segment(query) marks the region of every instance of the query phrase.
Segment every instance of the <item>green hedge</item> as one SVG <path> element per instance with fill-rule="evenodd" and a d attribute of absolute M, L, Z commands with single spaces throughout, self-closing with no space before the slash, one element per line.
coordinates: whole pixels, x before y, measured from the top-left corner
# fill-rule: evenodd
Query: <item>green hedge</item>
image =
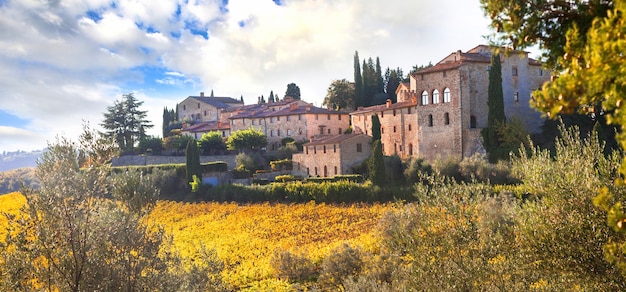
<path fill-rule="evenodd" d="M 323 182 L 331 182 L 348 181 L 357 183 L 361 183 L 365 181 L 362 175 L 356 174 L 350 174 L 348 175 L 338 175 L 331 177 L 313 177 L 307 178 L 308 183 L 309 182 L 314 182 L 318 183 Z"/>
<path fill-rule="evenodd" d="M 284 159 L 282 160 L 278 160 L 270 161 L 270 164 L 272 171 L 288 170 L 292 170 L 292 160 L 290 159 Z"/>
<path fill-rule="evenodd" d="M 251 186 L 233 185 L 222 185 L 208 189 L 199 199 L 212 201 L 223 202 L 253 203 L 260 202 L 290 202 L 299 203 L 313 201 L 320 203 L 342 203 L 365 202 L 380 202 L 400 200 L 409 201 L 415 201 L 413 188 L 380 188 L 372 185 L 368 182 L 363 184 L 348 181 L 344 181 L 334 182 L 300 182 L 300 181 L 284 183 L 275 182 L 263 185 L 264 181 Z"/>
<path fill-rule="evenodd" d="M 185 164 L 161 164 L 159 165 L 131 166 L 122 166 L 112 167 L 111 170 L 112 173 L 122 173 L 128 170 L 140 171 L 144 173 L 151 174 L 154 169 L 165 170 L 175 170 L 177 176 L 184 178 L 186 177 L 185 168 Z M 222 161 L 215 161 L 217 162 L 201 163 L 201 170 L 203 173 L 214 172 L 226 172 L 228 169 L 227 163 Z"/>

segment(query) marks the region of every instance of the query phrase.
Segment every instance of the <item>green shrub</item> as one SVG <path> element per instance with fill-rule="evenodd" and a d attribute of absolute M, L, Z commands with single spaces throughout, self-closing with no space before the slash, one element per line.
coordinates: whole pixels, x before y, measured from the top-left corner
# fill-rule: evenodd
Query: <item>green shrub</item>
<path fill-rule="evenodd" d="M 342 283 L 344 279 L 357 276 L 361 271 L 363 267 L 363 261 L 361 252 L 356 248 L 351 247 L 349 244 L 346 243 L 333 249 L 329 255 L 322 262 L 320 275 L 318 282 L 324 289 L 339 289 L 343 288 Z"/>
<path fill-rule="evenodd" d="M 290 159 L 285 159 L 281 160 L 278 160 L 270 161 L 270 166 L 272 170 L 273 171 L 277 171 L 292 170 L 292 160 Z"/>
<path fill-rule="evenodd" d="M 278 182 L 284 183 L 286 182 L 297 181 L 301 181 L 304 179 L 300 176 L 286 175 L 280 175 L 275 177 L 275 181 Z"/>
<path fill-rule="evenodd" d="M 298 255 L 288 251 L 275 251 L 270 261 L 270 263 L 275 272 L 276 277 L 290 281 L 296 281 L 300 282 L 309 280 L 316 275 L 314 263 L 304 255 Z"/>
<path fill-rule="evenodd" d="M 413 184 L 417 183 L 421 181 L 422 177 L 433 174 L 432 166 L 423 159 L 413 157 L 407 161 L 406 166 L 404 171 L 404 175 L 405 179 L 408 184 Z"/>

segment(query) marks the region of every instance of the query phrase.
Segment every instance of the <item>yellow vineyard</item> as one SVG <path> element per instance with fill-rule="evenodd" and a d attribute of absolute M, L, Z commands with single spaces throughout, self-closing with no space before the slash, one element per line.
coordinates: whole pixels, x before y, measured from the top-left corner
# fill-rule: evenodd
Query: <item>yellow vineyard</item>
<path fill-rule="evenodd" d="M 315 262 L 320 262 L 335 247 L 346 242 L 365 251 L 376 252 L 380 245 L 375 233 L 376 224 L 385 212 L 394 208 L 393 204 L 356 204 L 342 206 L 310 203 L 306 204 L 255 204 L 243 205 L 232 203 L 183 203 L 167 201 L 160 201 L 149 216 L 148 221 L 157 223 L 168 233 L 172 235 L 175 248 L 185 257 L 191 257 L 200 246 L 216 250 L 218 256 L 225 264 L 223 275 L 226 282 L 236 289 L 264 290 L 268 289 L 279 290 L 289 284 L 276 278 L 270 262 L 274 253 L 280 251 L 290 251 L 297 254 L 304 254 Z M 0 196 L 0 212 L 14 212 L 26 202 L 18 192 Z M 0 222 L 2 238 L 6 229 L 6 220 L 3 216 Z"/>

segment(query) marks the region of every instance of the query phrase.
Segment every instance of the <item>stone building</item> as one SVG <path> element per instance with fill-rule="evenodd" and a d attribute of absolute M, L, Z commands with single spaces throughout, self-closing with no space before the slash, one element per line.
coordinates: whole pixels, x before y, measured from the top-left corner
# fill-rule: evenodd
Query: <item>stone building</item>
<path fill-rule="evenodd" d="M 435 65 L 411 74 L 409 86 L 401 84 L 396 92 L 398 97 L 398 103 L 361 108 L 351 114 L 352 124 L 355 131 L 368 134 L 371 130 L 371 115 L 377 114 L 381 122 L 381 138 L 385 155 L 396 154 L 403 158 L 418 156 L 432 161 L 438 157 L 454 156 L 459 158 L 471 156 L 482 149 L 481 130 L 487 126 L 489 72 L 490 68 L 492 47 L 480 45 L 464 53 L 459 50 L 449 55 Z M 528 52 L 515 51 L 501 57 L 505 114 L 508 120 L 514 117 L 520 118 L 531 133 L 538 132 L 543 121 L 540 114 L 530 107 L 531 92 L 541 87 L 550 77 L 550 73 L 541 67 L 541 63 L 528 57 Z"/>
<path fill-rule="evenodd" d="M 218 121 L 220 118 L 220 114 L 221 110 L 231 107 L 238 107 L 243 106 L 243 102 L 239 100 L 228 97 L 223 97 L 205 96 L 204 92 L 200 92 L 200 96 L 189 96 L 177 105 L 178 113 L 178 121 L 190 121 L 195 123 L 202 122 L 207 122 Z"/>
<path fill-rule="evenodd" d="M 324 136 L 303 145 L 304 151 L 298 154 L 294 154 L 292 159 L 293 163 L 293 174 L 305 177 L 311 176 L 330 177 L 350 173 L 351 168 L 361 163 L 371 155 L 371 137 L 364 134 L 340 134 Z"/>
<path fill-rule="evenodd" d="M 311 141 L 320 136 L 336 135 L 342 133 L 348 129 L 349 125 L 349 115 L 345 112 L 331 110 L 319 108 L 300 100 L 290 100 L 281 102 L 264 104 L 259 106 L 246 108 L 242 108 L 231 115 L 229 119 L 231 132 L 249 128 L 251 127 L 264 133 L 268 140 L 268 146 L 267 150 L 274 151 L 280 147 L 282 139 L 289 137 L 298 142 Z"/>

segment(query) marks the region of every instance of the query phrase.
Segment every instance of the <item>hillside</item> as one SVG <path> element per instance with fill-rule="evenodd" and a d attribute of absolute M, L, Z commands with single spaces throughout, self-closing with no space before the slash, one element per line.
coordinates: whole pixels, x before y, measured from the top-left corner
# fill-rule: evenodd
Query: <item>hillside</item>
<path fill-rule="evenodd" d="M 20 168 L 12 170 L 4 171 L 0 172 L 0 194 L 2 194 L 19 191 L 22 185 L 29 186 L 36 188 L 39 186 L 39 182 L 35 175 L 35 168 L 31 167 L 26 168 Z"/>

